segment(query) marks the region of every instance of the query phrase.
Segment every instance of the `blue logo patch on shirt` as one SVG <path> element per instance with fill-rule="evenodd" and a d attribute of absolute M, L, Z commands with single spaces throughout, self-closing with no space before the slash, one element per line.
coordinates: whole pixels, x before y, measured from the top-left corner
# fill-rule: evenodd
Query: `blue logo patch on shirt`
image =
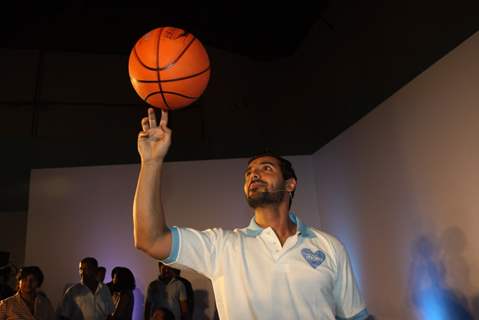
<path fill-rule="evenodd" d="M 317 252 L 312 252 L 311 250 L 307 248 L 302 248 L 301 253 L 305 260 L 315 269 L 320 265 L 322 264 L 326 257 L 324 253 L 320 250 L 315 251 Z"/>

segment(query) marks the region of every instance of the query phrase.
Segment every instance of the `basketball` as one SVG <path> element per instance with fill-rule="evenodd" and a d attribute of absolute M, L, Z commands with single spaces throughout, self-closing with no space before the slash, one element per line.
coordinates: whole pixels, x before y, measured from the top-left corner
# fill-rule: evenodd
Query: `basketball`
<path fill-rule="evenodd" d="M 129 74 L 132 85 L 138 95 L 151 106 L 165 110 L 172 110 L 186 107 L 198 99 L 206 89 L 210 76 L 210 65 L 208 55 L 204 47 L 199 40 L 190 33 L 176 27 L 159 27 L 147 33 L 137 41 L 129 56 Z"/>

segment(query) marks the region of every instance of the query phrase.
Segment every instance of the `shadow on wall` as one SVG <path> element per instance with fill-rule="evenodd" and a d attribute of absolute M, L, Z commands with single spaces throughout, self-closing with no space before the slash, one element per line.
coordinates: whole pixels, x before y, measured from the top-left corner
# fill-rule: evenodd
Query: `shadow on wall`
<path fill-rule="evenodd" d="M 413 242 L 409 275 L 409 282 L 410 298 L 416 314 L 416 318 L 422 320 L 470 320 L 474 319 L 470 310 L 467 298 L 464 293 L 469 283 L 469 270 L 463 255 L 467 242 L 463 231 L 456 227 L 451 227 L 443 232 L 439 240 L 433 236 L 422 235 Z"/>

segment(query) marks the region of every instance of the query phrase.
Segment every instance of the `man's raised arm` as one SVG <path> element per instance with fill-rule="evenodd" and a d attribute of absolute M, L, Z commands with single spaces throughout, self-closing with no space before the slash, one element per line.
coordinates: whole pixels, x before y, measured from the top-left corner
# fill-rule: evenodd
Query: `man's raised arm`
<path fill-rule="evenodd" d="M 134 239 L 135 247 L 158 259 L 163 259 L 169 256 L 171 245 L 171 234 L 165 222 L 164 212 L 161 200 L 160 189 L 160 185 L 161 171 L 164 159 L 171 143 L 171 130 L 167 127 L 168 121 L 168 112 L 162 111 L 161 119 L 159 125 L 157 122 L 155 112 L 152 108 L 148 108 L 148 117 L 143 118 L 141 122 L 142 130 L 138 136 L 138 149 L 141 159 L 141 164 L 137 187 L 135 193 L 133 209 Z"/>

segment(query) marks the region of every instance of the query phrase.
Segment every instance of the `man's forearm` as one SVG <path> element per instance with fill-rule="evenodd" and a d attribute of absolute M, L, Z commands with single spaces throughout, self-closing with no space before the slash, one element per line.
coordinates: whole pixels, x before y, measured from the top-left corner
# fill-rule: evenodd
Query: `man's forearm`
<path fill-rule="evenodd" d="M 170 244 L 169 239 L 169 230 L 166 226 L 160 192 L 160 181 L 162 162 L 151 162 L 153 163 L 142 164 L 140 170 L 137 187 L 134 200 L 133 211 L 134 237 L 135 247 L 157 258 L 166 258 L 169 253 Z"/>

